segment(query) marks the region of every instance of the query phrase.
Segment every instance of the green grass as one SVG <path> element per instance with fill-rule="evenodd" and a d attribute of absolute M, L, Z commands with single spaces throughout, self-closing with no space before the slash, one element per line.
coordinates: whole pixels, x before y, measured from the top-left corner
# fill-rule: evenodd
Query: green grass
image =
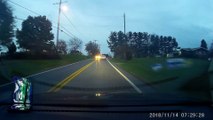
<path fill-rule="evenodd" d="M 144 80 L 148 83 L 150 83 L 159 82 L 159 81 L 177 77 L 181 77 L 181 78 L 193 76 L 197 75 L 203 71 L 205 69 L 202 69 L 206 63 L 205 61 L 201 60 L 185 59 L 185 66 L 183 67 L 172 68 L 168 68 L 167 61 L 166 63 L 166 58 L 137 58 L 139 59 L 134 59 L 130 61 L 128 61 L 117 59 L 113 59 L 112 62 L 113 62 L 128 72 L 137 77 Z M 157 71 L 154 71 L 151 66 L 157 63 L 162 65 L 162 69 Z"/>
<path fill-rule="evenodd" d="M 40 72 L 53 68 L 64 65 L 70 64 L 81 60 L 88 59 L 88 57 L 81 55 L 65 55 L 67 56 L 62 56 L 62 58 L 61 59 L 49 60 L 4 60 L 2 65 L 2 63 L 1 62 L 0 71 L 0 84 L 3 84 L 9 82 L 12 76 L 16 75 L 23 76 L 27 76 L 36 73 Z"/>
<path fill-rule="evenodd" d="M 213 62 L 212 60 L 209 67 L 209 71 L 213 71 Z"/>
<path fill-rule="evenodd" d="M 184 59 L 185 61 L 185 66 L 183 67 L 171 68 L 168 67 L 167 62 L 167 58 L 137 58 L 139 59 L 135 59 L 128 61 L 117 59 L 112 59 L 111 61 L 115 64 L 131 74 L 140 80 L 158 89 L 159 91 L 172 93 L 171 92 L 171 91 L 176 92 L 182 92 L 191 96 L 195 97 L 199 97 L 199 99 L 203 99 L 208 100 L 211 98 L 209 92 L 209 84 L 208 77 L 198 77 L 200 76 L 206 71 L 208 67 L 208 63 L 206 60 L 192 59 Z M 157 63 L 158 63 L 162 65 L 162 69 L 157 71 L 156 71 L 152 69 L 152 65 L 156 64 Z"/>

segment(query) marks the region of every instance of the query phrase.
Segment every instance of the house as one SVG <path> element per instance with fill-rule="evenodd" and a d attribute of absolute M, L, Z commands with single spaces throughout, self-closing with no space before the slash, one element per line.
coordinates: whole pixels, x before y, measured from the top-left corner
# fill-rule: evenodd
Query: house
<path fill-rule="evenodd" d="M 209 54 L 209 51 L 205 48 L 200 47 L 198 48 L 182 48 L 181 51 L 181 55 L 182 57 L 195 58 L 208 58 Z"/>

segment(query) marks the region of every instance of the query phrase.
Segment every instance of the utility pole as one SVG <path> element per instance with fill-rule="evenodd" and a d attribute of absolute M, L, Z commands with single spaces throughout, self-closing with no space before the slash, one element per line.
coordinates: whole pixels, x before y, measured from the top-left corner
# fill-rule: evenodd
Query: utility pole
<path fill-rule="evenodd" d="M 56 45 L 57 50 L 58 48 L 59 36 L 60 22 L 61 9 L 61 5 L 62 1 L 60 0 L 59 5 L 58 19 L 57 28 L 57 32 Z"/>
<path fill-rule="evenodd" d="M 60 23 L 61 7 L 61 4 L 67 2 L 67 1 L 62 2 L 62 0 L 60 0 L 59 3 L 53 3 L 53 5 L 59 5 L 58 16 L 57 29 L 56 43 L 56 48 L 58 48 L 59 37 Z"/>
<path fill-rule="evenodd" d="M 126 19 L 125 12 L 123 16 L 124 18 L 124 34 L 126 34 Z"/>
<path fill-rule="evenodd" d="M 61 8 L 62 0 L 60 0 L 59 3 L 53 3 L 53 5 L 59 5 L 58 14 L 58 19 L 57 26 L 57 30 L 56 43 L 56 47 L 58 47 L 59 36 L 60 24 Z M 65 2 L 66 2 L 66 1 L 65 0 Z"/>

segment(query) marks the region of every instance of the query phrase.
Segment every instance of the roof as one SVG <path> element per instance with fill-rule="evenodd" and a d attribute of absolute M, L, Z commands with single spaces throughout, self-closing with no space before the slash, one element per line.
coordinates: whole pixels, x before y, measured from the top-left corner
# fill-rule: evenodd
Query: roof
<path fill-rule="evenodd" d="M 197 48 L 183 48 L 180 50 L 188 51 L 192 51 L 203 50 L 207 52 L 208 50 L 208 49 L 201 47 Z"/>

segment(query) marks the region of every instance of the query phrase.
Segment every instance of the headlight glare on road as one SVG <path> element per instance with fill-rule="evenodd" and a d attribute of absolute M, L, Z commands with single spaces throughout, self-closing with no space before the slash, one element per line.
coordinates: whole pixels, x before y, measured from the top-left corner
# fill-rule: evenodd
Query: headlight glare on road
<path fill-rule="evenodd" d="M 95 60 L 100 60 L 101 58 L 101 56 L 100 55 L 96 55 L 95 58 Z"/>
<path fill-rule="evenodd" d="M 95 95 L 96 97 L 100 97 L 101 95 L 101 93 L 96 93 Z"/>

